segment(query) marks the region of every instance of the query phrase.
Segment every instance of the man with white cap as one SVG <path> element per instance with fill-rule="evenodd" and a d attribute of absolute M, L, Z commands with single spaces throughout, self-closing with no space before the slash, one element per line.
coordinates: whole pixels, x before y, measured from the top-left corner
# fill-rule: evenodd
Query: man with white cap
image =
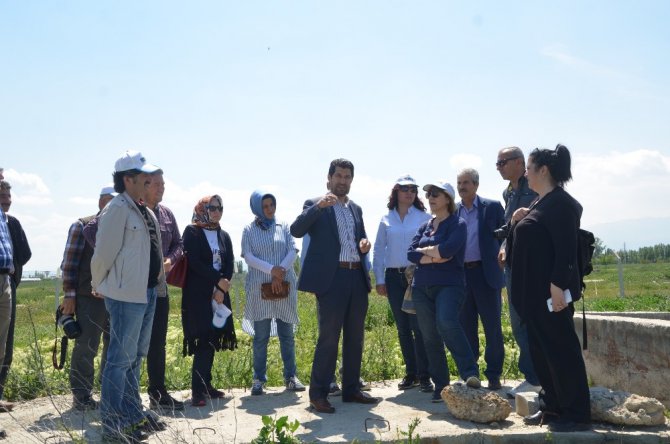
<path fill-rule="evenodd" d="M 76 338 L 71 357 L 70 374 L 70 386 L 73 396 L 73 405 L 75 409 L 82 411 L 97 409 L 98 404 L 92 397 L 95 372 L 94 360 L 99 348 L 101 334 L 107 329 L 108 317 L 103 298 L 92 291 L 91 282 L 91 260 L 94 248 L 85 241 L 83 231 L 87 223 L 94 219 L 116 194 L 113 187 L 109 186 L 101 188 L 98 203 L 99 213 L 77 219 L 70 227 L 61 266 L 64 298 L 60 307 L 62 315 L 74 315 L 81 328 L 81 336 Z M 100 373 L 104 367 L 109 336 L 105 334 L 103 340 L 103 349 Z"/>
<path fill-rule="evenodd" d="M 166 424 L 143 412 L 139 390 L 139 382 L 142 359 L 147 355 L 157 295 L 156 288 L 164 278 L 160 231 L 156 217 L 143 203 L 151 178 L 150 174 L 159 171 L 158 167 L 147 163 L 141 152 L 127 151 L 116 161 L 114 175 L 114 190 L 119 193 L 101 212 L 96 235 L 96 245 L 91 262 L 92 284 L 93 290 L 103 297 L 109 315 L 110 339 L 102 381 L 101 414 L 103 429 L 103 440 L 139 442 L 148 439 L 148 432 L 164 429 Z"/>

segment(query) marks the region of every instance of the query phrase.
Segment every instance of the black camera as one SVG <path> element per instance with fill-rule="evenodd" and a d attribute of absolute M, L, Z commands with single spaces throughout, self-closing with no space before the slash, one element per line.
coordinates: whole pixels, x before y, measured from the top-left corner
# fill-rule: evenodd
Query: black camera
<path fill-rule="evenodd" d="M 509 224 L 506 224 L 493 231 L 493 234 L 495 238 L 499 240 L 503 240 L 507 238 L 510 230 L 510 228 Z"/>
<path fill-rule="evenodd" d="M 79 337 L 82 333 L 81 328 L 79 324 L 75 319 L 73 315 L 67 315 L 63 314 L 60 306 L 56 311 L 56 324 L 63 329 L 65 336 L 70 339 L 75 339 Z"/>

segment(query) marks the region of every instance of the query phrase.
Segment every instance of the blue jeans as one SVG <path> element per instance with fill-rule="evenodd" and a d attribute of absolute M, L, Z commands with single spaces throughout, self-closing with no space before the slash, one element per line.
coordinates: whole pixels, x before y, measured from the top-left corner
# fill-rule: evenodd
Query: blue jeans
<path fill-rule="evenodd" d="M 526 381 L 533 385 L 540 385 L 539 379 L 535 372 L 534 367 L 530 353 L 530 349 L 527 329 L 527 325 L 523 321 L 512 304 L 511 289 L 511 272 L 510 268 L 506 266 L 504 270 L 506 285 L 511 327 L 514 338 L 519 348 L 518 368 L 524 374 Z"/>
<path fill-rule="evenodd" d="M 110 334 L 106 365 L 103 372 L 101 400 L 101 415 L 104 432 L 109 433 L 119 431 L 142 420 L 144 416 L 139 391 L 139 383 L 142 358 L 146 356 L 148 351 L 156 301 L 156 288 L 149 288 L 147 292 L 147 303 L 133 303 L 120 301 L 105 297 L 105 306 L 109 314 Z"/>
<path fill-rule="evenodd" d="M 449 373 L 444 345 L 448 348 L 457 366 L 460 376 L 464 380 L 471 376 L 479 377 L 479 371 L 478 366 L 459 320 L 459 313 L 465 298 L 464 286 L 414 286 L 412 296 L 416 310 L 416 314 L 423 338 L 429 365 L 429 371 L 435 385 L 435 390 L 439 393 L 449 382 Z"/>
<path fill-rule="evenodd" d="M 428 369 L 428 362 L 421 332 L 417 320 L 417 316 L 413 314 L 409 314 L 401 310 L 406 289 L 408 285 L 404 273 L 399 273 L 397 269 L 387 269 L 385 273 L 385 279 L 388 301 L 394 317 L 398 333 L 399 343 L 405 364 L 406 370 L 406 375 L 418 377 L 419 379 L 424 380 L 429 378 Z"/>
<path fill-rule="evenodd" d="M 259 321 L 254 321 L 253 353 L 253 367 L 254 373 L 253 378 L 267 383 L 267 377 L 266 373 L 267 365 L 267 349 L 270 336 L 272 318 Z M 282 359 L 284 365 L 283 374 L 285 381 L 296 374 L 296 370 L 294 334 L 294 325 L 276 318 L 277 332 L 279 340 Z"/>

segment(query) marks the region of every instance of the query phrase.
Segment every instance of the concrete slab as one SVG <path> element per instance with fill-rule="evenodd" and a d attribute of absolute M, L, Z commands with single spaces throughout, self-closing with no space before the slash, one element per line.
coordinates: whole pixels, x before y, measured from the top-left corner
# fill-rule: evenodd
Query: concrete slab
<path fill-rule="evenodd" d="M 152 435 L 149 443 L 248 443 L 257 436 L 262 426 L 261 415 L 276 417 L 288 416 L 290 421 L 299 420 L 300 426 L 296 435 L 305 442 L 405 442 L 409 424 L 415 418 L 421 420 L 414 433 L 421 436 L 423 443 L 533 443 L 550 440 L 555 443 L 670 443 L 670 430 L 668 426 L 651 428 L 624 428 L 594 423 L 593 431 L 558 434 L 550 434 L 546 428 L 524 426 L 521 417 L 514 413 L 501 424 L 478 424 L 458 420 L 451 416 L 445 403 L 430 403 L 431 394 L 420 392 L 417 388 L 401 392 L 397 389 L 398 380 L 374 383 L 371 395 L 384 398 L 381 403 L 373 407 L 342 402 L 340 397 L 332 397 L 331 402 L 337 410 L 334 414 L 318 414 L 309 409 L 307 392 L 297 393 L 287 392 L 282 388 L 268 389 L 265 396 L 251 396 L 249 390 L 235 389 L 227 392 L 227 397 L 210 403 L 207 407 L 195 408 L 187 404 L 185 411 L 161 416 L 169 425 L 166 431 Z M 82 413 L 71 409 L 71 396 L 55 396 L 18 403 L 13 412 L 0 414 L 0 424 L 9 434 L 5 442 L 19 443 L 100 442 L 100 418 L 98 412 Z M 190 391 L 174 393 L 177 398 L 189 401 Z M 500 394 L 516 385 L 518 381 L 507 381 Z"/>

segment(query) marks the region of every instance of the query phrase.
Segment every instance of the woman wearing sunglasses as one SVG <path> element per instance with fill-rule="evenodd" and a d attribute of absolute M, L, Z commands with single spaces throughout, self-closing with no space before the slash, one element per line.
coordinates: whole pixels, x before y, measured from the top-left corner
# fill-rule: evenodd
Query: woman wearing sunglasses
<path fill-rule="evenodd" d="M 428 359 L 430 376 L 435 384 L 432 401 L 441 402 L 441 390 L 449 384 L 449 373 L 444 345 L 448 348 L 457 366 L 459 374 L 469 387 L 479 388 L 481 384 L 479 378 L 479 369 L 459 320 L 459 312 L 465 298 L 465 277 L 463 265 L 466 240 L 466 222 L 457 216 L 454 200 L 454 189 L 449 183 L 440 181 L 424 186 L 430 209 L 434 217 L 421 226 L 414 237 L 408 250 L 408 259 L 417 265 L 412 286 L 412 296 Z"/>
<path fill-rule="evenodd" d="M 432 392 L 433 388 L 428 371 L 428 362 L 421 334 L 415 314 L 410 314 L 401 310 L 405 292 L 409 284 L 405 274 L 406 268 L 412 264 L 407 258 L 407 249 L 418 228 L 429 219 L 430 215 L 426 213 L 424 204 L 418 196 L 418 188 L 414 179 L 408 174 L 396 180 L 387 205 L 389 212 L 381 218 L 374 246 L 373 270 L 375 274 L 377 294 L 387 296 L 396 324 L 401 351 L 405 365 L 405 376 L 398 385 L 399 390 L 410 389 L 420 385 L 422 392 Z"/>
<path fill-rule="evenodd" d="M 216 328 L 213 324 L 213 300 L 231 309 L 229 291 L 234 268 L 234 257 L 229 234 L 222 230 L 219 223 L 223 209 L 221 196 L 216 195 L 203 197 L 195 206 L 191 225 L 187 226 L 183 235 L 184 250 L 188 261 L 188 270 L 185 284 L 182 290 L 182 321 L 184 336 L 184 355 L 193 355 L 192 376 L 192 405 L 199 407 L 207 405 L 206 399 L 222 398 L 224 393 L 214 388 L 211 383 L 212 377 L 211 371 L 216 351 L 234 349 L 237 345 L 232 316 L 228 316 L 221 328 Z"/>

